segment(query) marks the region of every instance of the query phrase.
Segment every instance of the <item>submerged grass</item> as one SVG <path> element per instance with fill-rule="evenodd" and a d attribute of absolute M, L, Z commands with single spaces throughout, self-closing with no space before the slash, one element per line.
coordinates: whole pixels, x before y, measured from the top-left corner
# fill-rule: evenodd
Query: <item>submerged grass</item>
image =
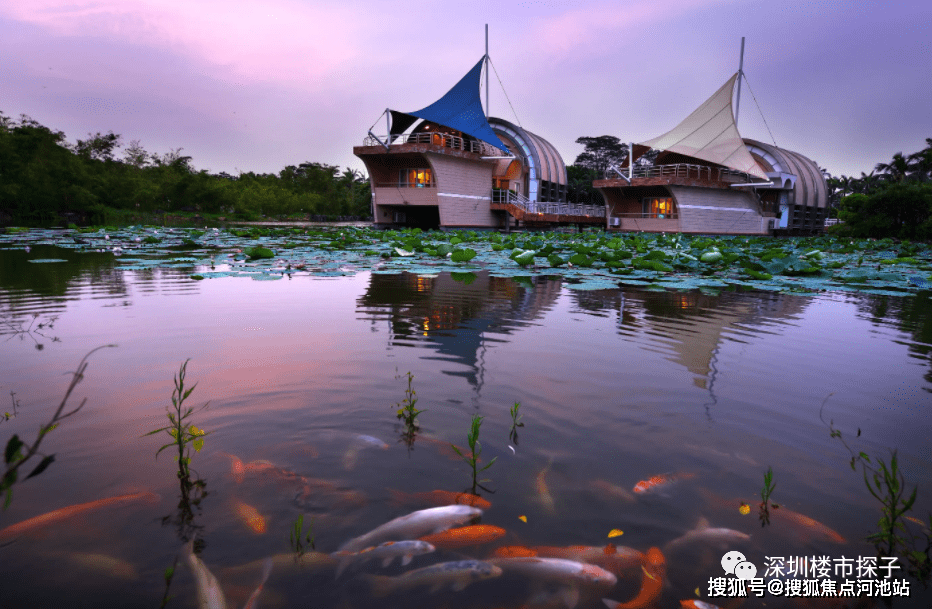
<path fill-rule="evenodd" d="M 471 467 L 472 479 L 472 494 L 476 494 L 476 489 L 479 488 L 489 491 L 480 485 L 491 480 L 485 479 L 477 482 L 477 476 L 478 472 L 485 471 L 493 465 L 497 458 L 496 456 L 487 464 L 483 467 L 477 470 L 477 464 L 479 460 L 481 451 L 481 445 L 478 441 L 480 426 L 484 417 L 477 415 L 472 418 L 471 428 L 467 436 L 470 454 L 465 456 L 456 445 L 450 444 L 454 451 Z"/>

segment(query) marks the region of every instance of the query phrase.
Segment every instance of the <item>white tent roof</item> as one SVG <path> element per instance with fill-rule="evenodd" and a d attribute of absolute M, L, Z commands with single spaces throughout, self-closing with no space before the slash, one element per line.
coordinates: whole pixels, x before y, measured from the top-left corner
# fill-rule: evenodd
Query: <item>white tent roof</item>
<path fill-rule="evenodd" d="M 740 74 L 736 73 L 717 91 L 697 109 L 672 130 L 658 137 L 639 143 L 650 148 L 674 152 L 704 160 L 747 173 L 761 179 L 768 180 L 766 174 L 749 153 L 736 126 L 732 106 L 732 96 L 735 82 Z"/>

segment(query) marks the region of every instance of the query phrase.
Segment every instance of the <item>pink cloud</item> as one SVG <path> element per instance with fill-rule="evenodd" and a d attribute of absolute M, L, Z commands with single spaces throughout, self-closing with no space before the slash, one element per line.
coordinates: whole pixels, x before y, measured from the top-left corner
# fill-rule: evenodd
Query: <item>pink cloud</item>
<path fill-rule="evenodd" d="M 347 5 L 304 4 L 290 0 L 279 0 L 250 4 L 203 0 L 199 2 L 178 2 L 174 0 L 76 0 L 65 5 L 53 0 L 13 0 L 0 10 L 11 18 L 45 28 L 59 35 L 96 37 L 165 49 L 188 56 L 194 62 L 241 79 L 295 84 L 319 81 L 339 76 L 362 52 L 354 43 L 365 38 L 360 31 L 366 17 Z"/>

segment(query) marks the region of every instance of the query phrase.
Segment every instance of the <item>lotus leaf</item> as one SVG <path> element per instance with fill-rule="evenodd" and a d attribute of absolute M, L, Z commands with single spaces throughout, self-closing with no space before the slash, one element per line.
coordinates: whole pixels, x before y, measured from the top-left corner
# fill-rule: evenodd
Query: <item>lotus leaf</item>
<path fill-rule="evenodd" d="M 462 249 L 457 249 L 451 252 L 451 260 L 454 262 L 467 262 L 475 258 L 477 254 L 475 250 L 468 248 Z"/>

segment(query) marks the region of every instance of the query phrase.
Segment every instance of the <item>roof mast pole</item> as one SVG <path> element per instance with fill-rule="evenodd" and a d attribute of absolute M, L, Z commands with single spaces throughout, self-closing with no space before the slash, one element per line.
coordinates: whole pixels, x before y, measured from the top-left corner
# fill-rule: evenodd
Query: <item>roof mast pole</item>
<path fill-rule="evenodd" d="M 488 50 L 488 24 L 485 24 L 485 48 L 486 70 L 486 109 L 485 107 L 486 116 L 489 117 L 490 115 L 489 104 L 489 68 L 488 61 L 489 63 Z"/>
<path fill-rule="evenodd" d="M 737 125 L 740 106 L 741 86 L 741 81 L 743 77 L 743 61 L 745 41 L 745 37 L 742 37 L 741 42 L 741 49 L 739 67 L 739 71 L 737 95 L 737 99 L 735 109 L 735 124 Z"/>

